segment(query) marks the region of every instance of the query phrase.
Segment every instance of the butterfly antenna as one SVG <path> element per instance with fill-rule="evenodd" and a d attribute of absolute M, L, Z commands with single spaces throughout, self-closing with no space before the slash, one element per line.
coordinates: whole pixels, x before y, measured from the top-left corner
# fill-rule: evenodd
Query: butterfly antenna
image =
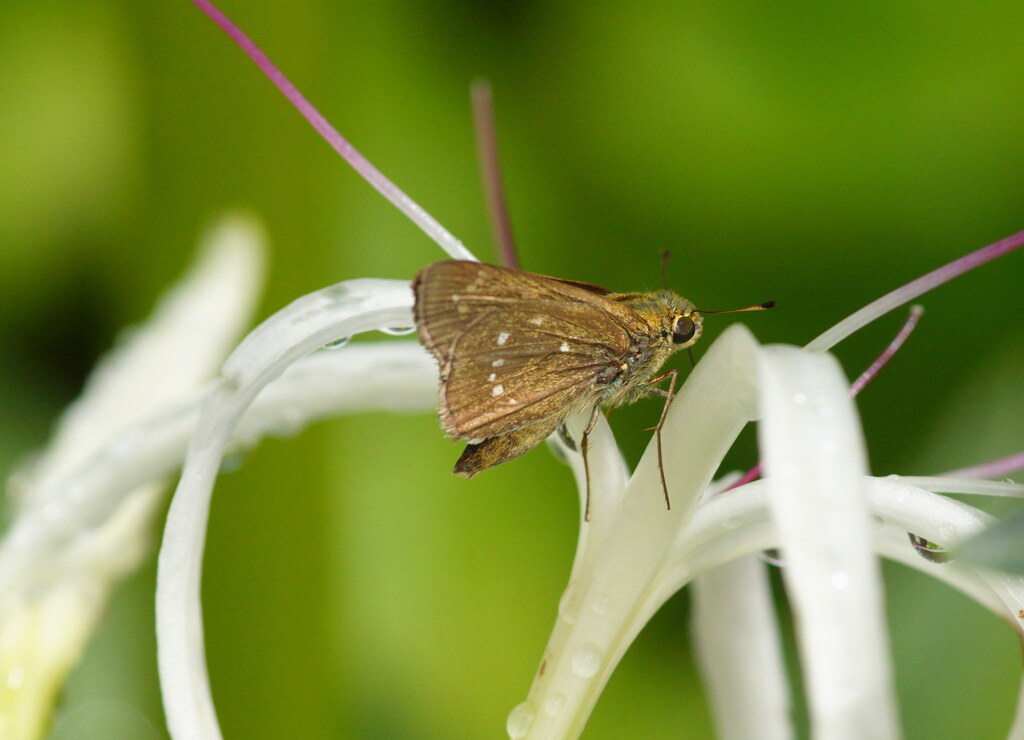
<path fill-rule="evenodd" d="M 490 83 L 484 79 L 478 79 L 471 85 L 471 101 L 480 172 L 493 240 L 498 250 L 503 265 L 515 269 L 520 269 L 502 179 L 498 150 L 492 91 Z"/>
<path fill-rule="evenodd" d="M 667 274 L 667 270 L 672 254 L 670 250 L 664 249 L 661 253 L 661 268 L 662 288 L 667 290 L 669 288 Z"/>
<path fill-rule="evenodd" d="M 776 305 L 776 301 L 768 301 L 763 303 L 740 308 L 723 310 L 715 310 L 693 309 L 700 314 L 715 314 L 732 313 L 758 311 L 774 308 Z"/>

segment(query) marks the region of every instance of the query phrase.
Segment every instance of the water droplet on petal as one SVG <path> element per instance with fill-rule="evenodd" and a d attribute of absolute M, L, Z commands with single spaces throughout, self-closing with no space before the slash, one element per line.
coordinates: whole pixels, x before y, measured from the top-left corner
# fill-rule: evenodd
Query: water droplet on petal
<path fill-rule="evenodd" d="M 556 717 L 560 715 L 564 709 L 566 704 L 566 697 L 560 693 L 555 693 L 548 698 L 544 705 L 545 712 L 552 717 Z"/>
<path fill-rule="evenodd" d="M 591 609 L 595 614 L 602 615 L 606 614 L 608 611 L 612 600 L 610 595 L 605 592 L 599 592 L 596 596 L 591 605 Z"/>
<path fill-rule="evenodd" d="M 776 567 L 784 567 L 785 564 L 780 552 L 778 549 L 769 549 L 758 553 L 759 557 L 767 564 Z"/>
<path fill-rule="evenodd" d="M 563 593 L 559 601 L 558 610 L 559 617 L 570 625 L 575 624 L 579 609 L 576 599 L 576 586 L 575 582 L 571 582 Z"/>
<path fill-rule="evenodd" d="M 412 326 L 410 327 L 386 327 L 379 330 L 383 333 L 393 336 L 405 336 L 416 332 L 416 326 Z"/>
<path fill-rule="evenodd" d="M 240 469 L 245 463 L 247 456 L 245 451 L 238 451 L 227 454 L 222 459 L 219 468 L 219 474 L 226 474 L 234 472 Z"/>
<path fill-rule="evenodd" d="M 598 646 L 592 643 L 587 643 L 578 649 L 572 657 L 572 669 L 574 674 L 582 678 L 588 678 L 594 676 L 600 668 L 602 657 L 602 653 Z"/>
<path fill-rule="evenodd" d="M 324 349 L 334 350 L 335 349 L 339 349 L 345 347 L 350 341 L 352 337 L 343 337 L 328 343 L 324 345 Z"/>
<path fill-rule="evenodd" d="M 533 723 L 535 716 L 535 709 L 532 703 L 528 701 L 524 701 L 513 709 L 508 716 L 506 723 L 507 734 L 511 740 L 518 740 L 525 737 L 528 733 Z"/>
<path fill-rule="evenodd" d="M 6 685 L 9 689 L 16 690 L 21 688 L 24 682 L 25 674 L 24 668 L 20 666 L 14 666 L 9 671 L 7 676 Z"/>
<path fill-rule="evenodd" d="M 111 453 L 117 456 L 124 457 L 129 457 L 134 455 L 144 442 L 144 433 L 138 429 L 134 429 L 120 435 L 114 439 L 110 446 Z"/>

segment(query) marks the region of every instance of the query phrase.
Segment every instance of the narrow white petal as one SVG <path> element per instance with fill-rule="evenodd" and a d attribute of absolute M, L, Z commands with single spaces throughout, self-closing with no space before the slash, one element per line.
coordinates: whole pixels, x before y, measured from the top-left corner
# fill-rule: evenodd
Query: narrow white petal
<path fill-rule="evenodd" d="M 1018 693 L 1018 697 L 1015 714 L 1012 726 L 1007 736 L 1007 740 L 1024 740 L 1024 681 L 1023 679 Z"/>
<path fill-rule="evenodd" d="M 898 738 L 900 733 L 893 694 L 891 665 L 878 562 L 872 551 L 871 526 L 865 485 L 866 459 L 859 423 L 842 372 L 833 357 L 785 347 L 763 348 L 760 361 L 762 417 L 758 435 L 771 507 L 786 565 L 782 574 L 799 627 L 798 636 L 814 736 L 826 740 L 852 740 Z"/>
<path fill-rule="evenodd" d="M 298 299 L 256 328 L 227 359 L 219 384 L 203 410 L 169 512 L 159 558 L 157 596 L 158 662 L 169 732 L 177 740 L 205 740 L 221 737 L 213 706 L 205 663 L 200 596 L 200 576 L 210 498 L 221 458 L 239 419 L 260 391 L 294 362 L 325 344 L 369 330 L 412 326 L 412 294 L 408 282 L 364 279 L 337 284 Z"/>
<path fill-rule="evenodd" d="M 98 363 L 79 398 L 66 410 L 44 455 L 39 459 L 29 480 L 27 496 L 35 506 L 53 486 L 90 457 L 101 443 L 186 393 L 209 378 L 250 319 L 262 282 L 264 256 L 263 233 L 255 222 L 239 217 L 226 218 L 206 235 L 198 261 L 185 278 L 160 301 L 145 325 L 122 332 L 119 344 Z"/>
<path fill-rule="evenodd" d="M 708 571 L 694 581 L 694 602 L 693 617 L 694 643 L 705 684 L 709 693 L 719 740 L 786 740 L 794 736 L 787 676 L 780 641 L 780 637 L 765 563 L 755 555 L 748 555 Z"/>
<path fill-rule="evenodd" d="M 924 559 L 910 544 L 906 534 L 908 530 L 943 545 L 952 531 L 961 539 L 976 534 L 994 520 L 989 514 L 956 500 L 885 479 L 867 477 L 865 482 L 873 523 L 873 545 L 877 553 L 920 571 L 958 589 L 998 616 L 1018 623 L 1016 603 L 1024 594 L 1024 578 L 1018 577 L 1007 583 L 992 582 L 977 571 L 959 561 L 940 564 Z M 780 546 L 779 537 L 769 517 L 765 481 L 757 481 L 710 499 L 698 509 L 673 555 L 674 566 L 666 571 L 665 588 L 670 595 L 701 573 L 731 560 L 757 551 Z"/>
<path fill-rule="evenodd" d="M 253 222 L 235 217 L 226 219 L 207 236 L 200 258 L 183 281 L 162 299 L 146 323 L 123 334 L 119 343 L 96 367 L 82 394 L 60 421 L 51 443 L 31 468 L 18 474 L 19 512 L 0 545 L 0 677 L 0 737 L 36 737 L 44 730 L 68 669 L 77 661 L 115 583 L 149 553 L 150 526 L 163 489 L 157 471 L 128 482 L 114 499 L 106 498 L 103 487 L 91 487 L 87 471 L 114 472 L 122 466 L 132 467 L 138 442 L 147 442 L 132 433 L 145 418 L 188 395 L 213 374 L 249 319 L 259 288 L 263 260 L 262 233 Z"/>
<path fill-rule="evenodd" d="M 559 616 L 526 702 L 517 707 L 509 723 L 514 737 L 567 740 L 579 735 L 601 691 L 625 650 L 667 596 L 660 589 L 660 572 L 670 558 L 674 542 L 741 428 L 755 413 L 755 371 L 756 343 L 746 328 L 736 324 L 718 338 L 681 389 L 668 414 L 664 430 L 665 466 L 673 508 L 666 511 L 653 441 L 617 505 L 608 508 L 592 507 L 589 536 L 582 536 L 569 586 L 560 604 Z"/>
<path fill-rule="evenodd" d="M 910 545 L 906 533 L 910 531 L 944 545 L 976 535 L 995 520 L 991 516 L 962 502 L 908 485 L 901 480 L 868 478 L 864 482 L 873 522 L 873 548 L 878 554 L 925 573 L 960 591 L 997 615 L 1016 625 L 1019 632 L 1024 633 L 1020 610 L 1024 600 L 1024 577 L 983 573 L 959 561 L 940 564 L 925 559 Z M 767 482 L 758 481 L 709 499 L 696 513 L 676 554 L 675 568 L 668 570 L 665 587 L 667 592 L 672 593 L 700 573 L 736 558 L 782 544 L 769 518 Z M 1024 704 L 1018 706 L 1016 722 L 1009 738 L 1022 740 Z"/>
<path fill-rule="evenodd" d="M 195 430 L 201 406 L 212 390 L 210 386 L 181 403 L 174 405 L 125 430 L 96 450 L 93 456 L 48 495 L 47 506 L 24 511 L 0 546 L 0 593 L 15 593 L 25 584 L 39 581 L 36 573 L 57 554 L 91 530 L 100 528 L 138 487 L 171 474 L 181 467 L 189 438 Z M 266 387 L 243 416 L 230 441 L 228 449 L 252 447 L 267 435 L 292 434 L 315 419 L 363 410 L 426 411 L 436 406 L 437 364 L 416 341 L 393 341 L 369 344 L 353 344 L 340 351 L 322 351 L 302 359 Z M 61 522 L 74 523 L 74 527 L 62 526 Z"/>
<path fill-rule="evenodd" d="M 913 476 L 888 476 L 891 480 L 935 492 L 970 494 L 1018 498 L 1024 497 L 1024 485 L 1010 482 L 942 476 L 917 477 Z"/>

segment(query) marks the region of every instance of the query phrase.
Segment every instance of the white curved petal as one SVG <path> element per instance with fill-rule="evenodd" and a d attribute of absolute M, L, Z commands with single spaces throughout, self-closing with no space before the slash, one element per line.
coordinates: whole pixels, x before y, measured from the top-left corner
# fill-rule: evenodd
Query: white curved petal
<path fill-rule="evenodd" d="M 766 565 L 757 555 L 747 555 L 706 572 L 694 581 L 693 606 L 694 645 L 712 708 L 719 740 L 787 740 L 794 736 L 788 681 Z"/>
<path fill-rule="evenodd" d="M 508 724 L 510 737 L 565 739 L 578 737 L 603 687 L 628 645 L 662 602 L 656 599 L 659 573 L 671 551 L 671 547 L 738 432 L 755 412 L 754 392 L 756 343 L 746 328 L 736 324 L 720 336 L 685 383 L 671 407 L 663 432 L 666 453 L 665 469 L 674 508 L 666 511 L 653 442 L 627 487 L 626 494 L 614 507 L 592 507 L 589 538 L 580 538 L 584 551 L 578 554 L 573 579 L 560 604 L 559 617 L 526 702 L 514 709 Z"/>
<path fill-rule="evenodd" d="M 769 502 L 786 566 L 782 574 L 798 624 L 798 637 L 814 737 L 830 740 L 901 737 L 892 685 L 892 672 L 879 566 L 872 550 L 871 521 L 865 492 L 866 458 L 858 419 L 839 365 L 831 356 L 784 347 L 765 347 L 759 359 L 762 419 L 758 432 Z"/>
<path fill-rule="evenodd" d="M 122 331 L 117 345 L 98 362 L 78 399 L 64 413 L 47 448 L 30 471 L 19 476 L 26 506 L 41 506 L 51 490 L 96 452 L 96 448 L 123 430 L 188 393 L 207 380 L 249 322 L 263 279 L 265 240 L 261 227 L 250 219 L 236 216 L 224 219 L 204 237 L 198 258 L 186 277 L 161 299 L 144 325 Z"/>
<path fill-rule="evenodd" d="M 64 414 L 49 445 L 29 470 L 21 472 L 12 488 L 20 491 L 20 510 L 0 546 L 0 677 L 0 738 L 24 738 L 41 736 L 68 670 L 77 661 L 117 579 L 136 567 L 149 550 L 152 516 L 159 504 L 163 487 L 157 474 L 133 480 L 114 500 L 101 501 L 104 491 L 90 487 L 81 472 L 98 464 L 110 469 L 131 459 L 130 430 L 154 412 L 183 398 L 211 376 L 248 321 L 260 288 L 263 260 L 263 236 L 259 227 L 246 218 L 226 218 L 205 237 L 199 258 L 186 277 L 161 300 L 146 323 L 123 333 L 116 348 L 103 358 L 90 377 L 80 398 Z"/>
<path fill-rule="evenodd" d="M 412 292 L 407 282 L 363 279 L 338 284 L 300 298 L 266 320 L 247 337 L 225 363 L 222 378 L 202 412 L 168 516 L 158 564 L 157 611 L 159 673 L 169 731 L 176 740 L 206 740 L 220 737 L 205 664 L 200 597 L 200 575 L 210 497 L 222 455 L 240 417 L 263 387 L 301 357 L 330 342 L 367 330 L 412 326 Z"/>
<path fill-rule="evenodd" d="M 175 404 L 110 439 L 47 496 L 47 507 L 29 509 L 16 521 L 0 549 L 0 593 L 15 593 L 26 583 L 38 583 L 40 570 L 59 552 L 91 530 L 100 528 L 137 487 L 166 477 L 180 468 L 189 438 L 195 430 L 200 409 L 212 390 L 209 386 L 180 404 Z M 263 390 L 242 417 L 226 449 L 252 446 L 268 435 L 293 433 L 315 419 L 362 410 L 427 410 L 436 406 L 437 370 L 435 361 L 415 341 L 393 341 L 369 344 L 353 344 L 340 351 L 318 352 L 299 361 Z"/>

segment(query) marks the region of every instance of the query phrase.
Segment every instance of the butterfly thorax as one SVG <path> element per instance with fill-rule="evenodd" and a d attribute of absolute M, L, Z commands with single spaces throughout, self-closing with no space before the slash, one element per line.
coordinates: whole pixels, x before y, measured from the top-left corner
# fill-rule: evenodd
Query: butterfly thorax
<path fill-rule="evenodd" d="M 652 393 L 652 388 L 648 383 L 661 369 L 667 359 L 678 350 L 691 346 L 700 337 L 702 317 L 696 313 L 692 303 L 670 291 L 664 290 L 651 293 L 610 294 L 606 297 L 628 308 L 638 319 L 631 333 L 631 341 L 615 376 L 602 389 L 599 400 L 600 405 L 612 407 L 633 402 Z M 683 341 L 676 331 L 681 319 L 693 321 L 693 333 Z"/>

